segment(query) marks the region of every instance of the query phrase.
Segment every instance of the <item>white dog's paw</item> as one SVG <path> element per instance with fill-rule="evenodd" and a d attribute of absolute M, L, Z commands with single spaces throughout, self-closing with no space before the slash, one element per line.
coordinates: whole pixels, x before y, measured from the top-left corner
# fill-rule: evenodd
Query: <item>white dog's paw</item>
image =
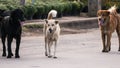
<path fill-rule="evenodd" d="M 52 56 L 48 56 L 48 58 L 52 58 Z"/>
<path fill-rule="evenodd" d="M 55 56 L 52 58 L 57 59 L 57 57 Z"/>

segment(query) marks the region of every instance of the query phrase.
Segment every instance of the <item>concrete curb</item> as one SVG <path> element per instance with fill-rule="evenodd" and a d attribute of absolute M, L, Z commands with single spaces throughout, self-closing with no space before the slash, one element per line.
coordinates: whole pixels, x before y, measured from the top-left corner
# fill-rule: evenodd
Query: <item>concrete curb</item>
<path fill-rule="evenodd" d="M 97 21 L 97 17 L 85 18 L 78 18 L 78 16 L 76 20 L 76 18 L 72 19 L 72 20 L 68 18 L 67 20 L 65 19 L 66 20 L 62 19 L 58 19 L 59 22 L 60 20 L 60 26 L 66 28 L 71 28 L 84 29 L 97 28 L 98 26 Z M 35 20 L 34 22 L 36 23 L 26 23 L 23 25 L 37 24 L 35 25 L 39 24 L 37 25 L 43 25 L 45 23 L 44 20 Z M 31 22 L 33 22 L 32 20 Z"/>
<path fill-rule="evenodd" d="M 84 29 L 97 28 L 98 26 L 98 25 L 97 21 L 98 23 L 97 18 L 85 18 L 87 19 L 79 20 L 71 21 L 61 22 L 60 25 L 61 27 L 72 28 Z"/>

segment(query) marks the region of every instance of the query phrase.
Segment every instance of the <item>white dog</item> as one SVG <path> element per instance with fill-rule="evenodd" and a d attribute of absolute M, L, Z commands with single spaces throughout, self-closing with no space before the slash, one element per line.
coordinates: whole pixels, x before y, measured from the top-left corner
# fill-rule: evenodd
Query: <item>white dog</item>
<path fill-rule="evenodd" d="M 55 10 L 51 10 L 48 14 L 47 20 L 45 20 L 46 22 L 44 25 L 44 29 L 43 29 L 45 37 L 45 55 L 49 57 L 47 58 L 51 58 L 52 57 L 51 52 L 51 47 L 53 44 L 54 43 L 55 43 L 54 48 L 54 53 L 53 58 L 57 58 L 55 54 L 56 54 L 56 50 L 58 38 L 60 33 L 60 29 L 59 22 L 52 18 L 57 16 L 57 11 Z"/>

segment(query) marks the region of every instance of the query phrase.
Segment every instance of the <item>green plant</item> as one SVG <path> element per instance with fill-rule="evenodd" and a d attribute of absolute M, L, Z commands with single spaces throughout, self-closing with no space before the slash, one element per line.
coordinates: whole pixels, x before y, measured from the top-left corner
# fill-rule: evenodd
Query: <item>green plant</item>
<path fill-rule="evenodd" d="M 72 5 L 71 6 L 70 2 L 64 2 L 66 3 L 62 3 L 63 7 L 63 15 L 67 16 L 65 15 L 71 15 Z"/>
<path fill-rule="evenodd" d="M 22 7 L 23 10 L 26 18 L 30 20 L 31 20 L 33 16 L 35 13 L 36 11 L 37 13 L 37 10 L 35 6 L 33 5 L 26 5 Z"/>
<path fill-rule="evenodd" d="M 4 10 L 8 10 L 8 7 L 7 9 L 6 5 L 0 3 L 0 9 Z"/>
<path fill-rule="evenodd" d="M 63 5 L 61 3 L 57 3 L 52 5 L 52 9 L 56 10 L 58 13 L 58 15 L 56 16 L 61 17 L 62 15 L 64 6 L 63 8 Z"/>
<path fill-rule="evenodd" d="M 44 6 L 40 5 L 42 6 L 38 5 L 36 5 L 37 12 L 34 14 L 34 18 L 37 19 L 43 18 L 42 17 L 43 13 L 44 15 L 45 10 Z"/>
<path fill-rule="evenodd" d="M 52 8 L 52 5 L 50 4 L 46 4 L 42 5 L 44 6 L 45 13 L 44 11 L 42 18 L 45 19 L 46 19 L 49 12 Z"/>
<path fill-rule="evenodd" d="M 33 18 L 34 16 L 34 19 L 41 19 L 39 18 L 44 19 L 46 19 L 49 12 L 49 11 L 53 9 L 58 11 L 58 15 L 56 16 L 61 17 L 64 15 L 64 16 L 68 15 L 66 16 L 71 15 L 78 15 L 83 7 L 85 5 L 86 5 L 85 3 L 87 3 L 87 0 L 80 0 L 81 2 L 66 0 L 34 0 L 34 3 L 30 3 L 28 2 L 23 6 L 20 5 L 20 0 L 0 0 L 0 9 L 9 10 L 11 10 L 21 7 L 24 12 L 26 19 L 30 19 L 29 20 Z M 84 5 L 83 4 L 84 2 Z"/>
<path fill-rule="evenodd" d="M 73 1 L 75 2 L 71 2 L 72 8 L 72 14 L 75 15 L 79 14 L 81 9 L 82 9 L 82 4 L 79 2 Z"/>

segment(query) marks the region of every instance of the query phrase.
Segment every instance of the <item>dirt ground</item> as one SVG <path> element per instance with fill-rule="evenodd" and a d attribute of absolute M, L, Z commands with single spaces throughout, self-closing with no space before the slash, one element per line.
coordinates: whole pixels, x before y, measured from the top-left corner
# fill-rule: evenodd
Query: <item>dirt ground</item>
<path fill-rule="evenodd" d="M 26 37 L 22 37 L 20 50 L 20 54 L 21 58 L 19 59 L 15 59 L 14 56 L 10 59 L 6 59 L 6 57 L 4 57 L 0 56 L 0 68 L 9 68 L 7 67 L 16 68 L 120 68 L 120 52 L 116 51 L 118 50 L 118 41 L 117 34 L 115 33 L 113 33 L 111 41 L 111 45 L 112 50 L 108 53 L 102 53 L 102 43 L 99 29 L 97 28 L 91 28 L 87 27 L 87 29 L 69 28 L 61 27 L 61 33 L 58 44 L 57 49 L 57 59 L 49 58 L 45 57 L 44 52 L 44 37 L 40 35 L 43 35 L 42 30 L 43 29 L 29 29 L 28 32 L 23 32 L 23 36 L 25 36 Z M 13 54 L 15 50 L 15 45 L 16 43 L 14 39 L 12 44 Z M 0 55 L 2 55 L 2 45 L 0 41 Z"/>
<path fill-rule="evenodd" d="M 115 33 L 113 34 L 111 42 L 112 50 L 108 53 L 102 53 L 102 43 L 100 35 L 100 33 L 99 29 L 92 29 L 91 32 L 76 34 L 62 35 L 60 36 L 57 48 L 57 51 L 56 56 L 59 58 L 55 59 L 51 58 L 47 58 L 44 54 L 44 37 L 42 36 L 38 36 L 22 37 L 22 39 L 20 49 L 20 54 L 21 58 L 19 59 L 15 59 L 14 56 L 10 59 L 8 59 L 5 57 L 0 56 L 0 68 L 35 68 L 120 68 L 120 52 L 116 51 L 118 50 L 118 41 L 117 34 Z M 15 50 L 15 41 L 14 39 L 12 44 L 13 54 Z M 0 41 L 1 46 L 0 47 L 0 55 L 2 55 L 2 45 Z"/>

